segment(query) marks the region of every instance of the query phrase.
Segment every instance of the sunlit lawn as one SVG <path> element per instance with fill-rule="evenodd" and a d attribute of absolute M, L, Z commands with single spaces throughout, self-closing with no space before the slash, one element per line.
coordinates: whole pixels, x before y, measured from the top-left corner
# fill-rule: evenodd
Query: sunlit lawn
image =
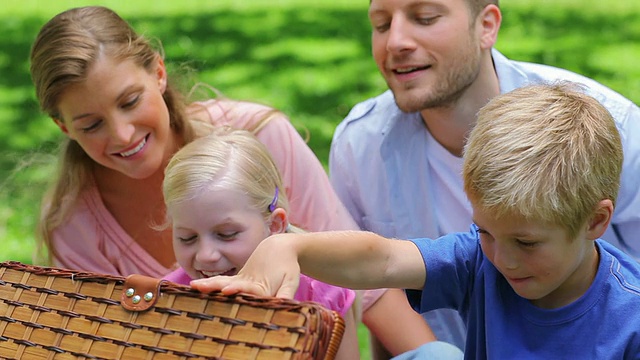
<path fill-rule="evenodd" d="M 296 126 L 310 136 L 309 144 L 322 162 L 326 164 L 331 136 L 335 127 L 355 103 L 383 91 L 385 87 L 370 56 L 370 35 L 366 12 L 368 0 L 283 0 L 277 1 L 251 0 L 179 1 L 114 1 L 92 2 L 110 6 L 126 18 L 141 32 L 162 42 L 171 71 L 180 73 L 185 64 L 194 70 L 185 79 L 196 79 L 214 86 L 230 97 L 260 101 L 279 108 L 288 114 Z M 56 162 L 49 155 L 60 135 L 53 123 L 39 112 L 28 73 L 28 54 L 31 42 L 46 19 L 66 8 L 90 2 L 82 1 L 9 1 L 0 6 L 0 147 L 0 260 L 12 259 L 29 263 L 34 246 L 33 233 L 39 199 Z M 513 59 L 539 62 L 567 68 L 598 80 L 640 103 L 640 41 L 640 2 L 636 0 L 608 2 L 593 0 L 502 0 L 504 20 L 497 48 Z"/>

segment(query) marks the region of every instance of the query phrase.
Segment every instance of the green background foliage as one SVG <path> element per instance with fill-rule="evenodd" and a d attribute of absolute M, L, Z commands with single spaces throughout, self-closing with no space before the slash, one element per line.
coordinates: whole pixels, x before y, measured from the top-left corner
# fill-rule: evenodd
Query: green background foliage
<path fill-rule="evenodd" d="M 55 167 L 55 158 L 52 154 L 61 135 L 51 120 L 39 112 L 30 80 L 28 57 L 30 46 L 40 27 L 53 15 L 70 7 L 92 4 L 106 5 L 120 13 L 140 32 L 161 42 L 170 72 L 180 74 L 187 86 L 199 81 L 213 86 L 229 97 L 266 103 L 284 111 L 304 136 L 308 136 L 309 144 L 321 161 L 326 165 L 333 130 L 354 104 L 385 90 L 385 85 L 370 56 L 370 30 L 366 12 L 368 4 L 367 0 L 258 0 L 106 1 L 63 1 L 7 0 L 0 8 L 0 145 L 0 260 L 10 259 L 30 263 L 34 247 L 33 232 L 38 212 L 39 200 Z M 640 2 L 636 0 L 603 1 L 597 0 L 502 0 L 501 5 L 504 19 L 496 48 L 512 59 L 537 62 L 569 69 L 595 79 L 639 103 L 640 95 Z"/>

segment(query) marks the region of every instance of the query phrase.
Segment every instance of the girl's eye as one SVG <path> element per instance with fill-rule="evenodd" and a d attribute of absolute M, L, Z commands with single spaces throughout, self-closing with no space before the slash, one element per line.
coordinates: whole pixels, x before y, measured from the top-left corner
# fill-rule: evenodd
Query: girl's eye
<path fill-rule="evenodd" d="M 218 233 L 218 237 L 223 240 L 227 241 L 232 240 L 237 236 L 239 232 L 232 232 L 228 233 Z"/>
<path fill-rule="evenodd" d="M 197 239 L 197 235 L 192 235 L 194 236 L 186 237 L 178 237 L 179 242 L 188 243 L 195 241 Z"/>

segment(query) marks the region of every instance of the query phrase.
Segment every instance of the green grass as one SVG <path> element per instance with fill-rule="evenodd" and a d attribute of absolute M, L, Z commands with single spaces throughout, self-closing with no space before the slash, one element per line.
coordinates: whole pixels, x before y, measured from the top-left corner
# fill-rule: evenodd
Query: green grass
<path fill-rule="evenodd" d="M 366 12 L 368 0 L 271 0 L 100 1 L 8 1 L 0 6 L 0 156 L 0 260 L 8 259 L 29 262 L 34 247 L 33 230 L 36 222 L 38 203 L 55 163 L 49 155 L 61 136 L 53 123 L 39 112 L 28 71 L 28 55 L 31 44 L 39 28 L 48 18 L 67 8 L 84 4 L 104 4 L 119 12 L 139 31 L 162 41 L 171 72 L 187 63 L 198 75 L 198 79 L 214 86 L 230 97 L 259 101 L 279 108 L 288 114 L 297 128 L 309 130 L 309 144 L 321 161 L 326 164 L 331 136 L 335 127 L 355 103 L 384 91 L 385 86 L 370 56 L 370 32 Z M 538 62 L 566 68 L 596 79 L 640 104 L 640 42 L 640 2 L 636 0 L 603 1 L 595 0 L 508 0 L 501 2 L 504 18 L 497 46 L 507 56 L 518 60 Z"/>

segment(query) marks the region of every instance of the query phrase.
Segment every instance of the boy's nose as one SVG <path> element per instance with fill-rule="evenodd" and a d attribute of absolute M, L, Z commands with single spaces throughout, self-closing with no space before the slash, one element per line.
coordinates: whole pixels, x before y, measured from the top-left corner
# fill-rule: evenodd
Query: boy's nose
<path fill-rule="evenodd" d="M 496 246 L 494 250 L 494 261 L 495 265 L 499 268 L 510 270 L 514 270 L 518 268 L 517 261 L 506 247 L 500 246 Z"/>

